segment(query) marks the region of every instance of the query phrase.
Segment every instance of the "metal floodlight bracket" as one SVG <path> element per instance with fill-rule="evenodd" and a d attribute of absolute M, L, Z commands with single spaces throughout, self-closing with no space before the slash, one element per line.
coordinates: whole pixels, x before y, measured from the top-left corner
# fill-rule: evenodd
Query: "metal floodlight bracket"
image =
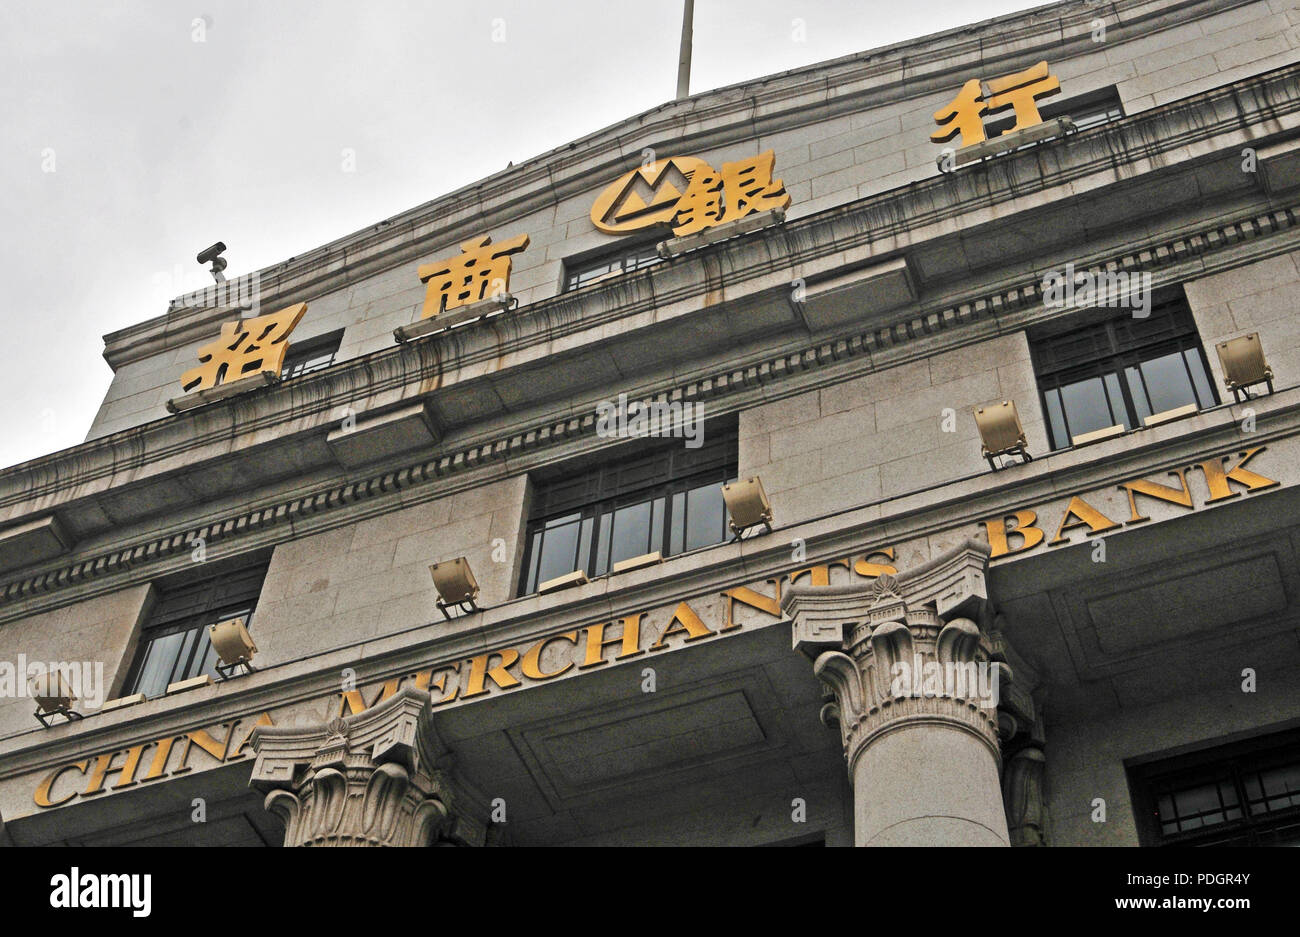
<path fill-rule="evenodd" d="M 219 663 L 214 665 L 214 667 L 223 682 L 231 679 L 238 674 L 235 673 L 240 667 L 244 668 L 244 675 L 255 673 L 256 669 L 249 661 L 243 660 L 228 665 L 224 665 Z"/>
<path fill-rule="evenodd" d="M 734 533 L 731 543 L 741 541 L 746 533 L 761 525 L 765 528 L 764 535 L 772 533 L 773 529 L 769 519 L 742 527 L 737 527 L 734 523 L 729 521 L 729 525 Z"/>
<path fill-rule="evenodd" d="M 435 604 L 444 616 L 444 619 L 450 620 L 454 617 L 460 617 L 451 615 L 450 609 L 457 609 L 460 615 L 470 614 L 485 610 L 478 605 L 472 598 L 460 602 L 454 602 L 450 603 L 444 602 L 440 599 L 436 600 Z"/>
<path fill-rule="evenodd" d="M 991 470 L 995 472 L 1015 464 L 1014 462 L 1010 463 L 1005 463 L 1000 466 L 995 463 L 994 458 L 1005 455 L 1014 456 L 1020 456 L 1022 460 L 1021 464 L 1025 464 L 1033 461 L 1033 457 L 1027 450 L 1024 444 L 998 452 L 991 453 L 984 449 L 984 455 L 990 466 Z"/>
<path fill-rule="evenodd" d="M 396 344 L 404 344 L 437 333 L 443 332 L 463 323 L 481 320 L 493 314 L 517 309 L 519 303 L 518 298 L 508 292 L 497 295 L 422 319 L 414 323 L 396 328 L 393 333 Z"/>
<path fill-rule="evenodd" d="M 83 719 L 82 714 L 76 712 L 67 707 L 59 707 L 51 711 L 45 712 L 38 708 L 35 712 L 34 715 L 43 726 L 48 729 L 52 727 L 50 720 L 55 716 L 61 715 L 69 722 L 71 722 Z"/>

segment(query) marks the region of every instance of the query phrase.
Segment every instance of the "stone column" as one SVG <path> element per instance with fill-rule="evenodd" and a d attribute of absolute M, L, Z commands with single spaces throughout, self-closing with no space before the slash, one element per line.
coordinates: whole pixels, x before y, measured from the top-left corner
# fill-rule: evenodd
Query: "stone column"
<path fill-rule="evenodd" d="M 793 620 L 793 646 L 813 659 L 814 672 L 833 691 L 834 701 L 823 707 L 823 719 L 839 727 L 854 794 L 855 840 L 856 845 L 1005 846 L 1010 842 L 999 775 L 998 695 L 1011 673 L 1004 661 L 994 659 L 994 644 L 976 622 L 987 617 L 984 571 L 989 547 L 971 540 L 922 566 L 860 586 L 793 586 L 783 598 L 783 608 Z"/>
<path fill-rule="evenodd" d="M 285 824 L 285 846 L 415 846 L 483 844 L 487 828 L 470 818 L 479 812 L 462 797 L 453 796 L 449 760 L 434 731 L 429 693 L 407 686 L 386 701 L 363 712 L 313 727 L 257 727 L 250 741 L 257 756 L 250 785 L 266 792 L 265 807 Z"/>

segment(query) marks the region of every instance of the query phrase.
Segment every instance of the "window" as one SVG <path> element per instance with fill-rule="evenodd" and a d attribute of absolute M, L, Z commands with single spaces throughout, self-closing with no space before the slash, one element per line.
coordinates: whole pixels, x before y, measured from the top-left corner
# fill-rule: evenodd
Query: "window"
<path fill-rule="evenodd" d="M 342 330 L 296 343 L 292 343 L 286 352 L 280 375 L 281 380 L 287 380 L 328 367 L 333 364 L 341 342 Z"/>
<path fill-rule="evenodd" d="M 625 242 L 598 254 L 565 262 L 565 291 L 574 290 L 614 274 L 628 272 L 658 263 L 661 259 L 657 253 L 657 241 L 629 244 Z"/>
<path fill-rule="evenodd" d="M 1093 93 L 1064 100 L 1045 102 L 1039 109 L 1039 115 L 1045 121 L 1060 117 L 1069 117 L 1078 132 L 1124 117 L 1123 108 L 1116 90 L 1113 86 Z M 985 124 L 986 138 L 991 139 L 1008 131 L 1015 125 L 1015 116 L 1008 111 L 1004 117 L 999 110 L 999 116 Z M 1014 148 L 1018 150 L 1037 145 L 1041 140 Z"/>
<path fill-rule="evenodd" d="M 1147 845 L 1300 845 L 1300 732 L 1292 732 L 1130 769 L 1130 778 L 1143 843 Z"/>
<path fill-rule="evenodd" d="M 1070 447 L 1073 437 L 1115 425 L 1123 425 L 1126 431 L 1143 425 L 1144 418 L 1193 403 L 1201 410 L 1219 403 L 1194 321 L 1182 294 L 1162 303 L 1153 302 L 1149 316 L 1140 319 L 1128 313 L 1030 342 L 1035 369 L 1053 450 Z"/>
<path fill-rule="evenodd" d="M 208 626 L 220 622 L 242 617 L 248 626 L 268 567 L 264 562 L 254 566 L 245 566 L 216 576 L 171 587 L 160 587 L 156 602 L 142 633 L 139 648 L 122 692 L 124 696 L 140 693 L 152 698 L 165 694 L 168 684 L 204 675 L 215 676 L 217 659 L 208 636 Z"/>
<path fill-rule="evenodd" d="M 605 462 L 556 480 L 536 481 L 519 594 L 533 594 L 541 582 L 581 569 L 590 577 L 607 574 L 616 562 L 657 551 L 666 557 L 726 541 L 729 535 L 721 485 L 736 478 L 737 440 L 735 423 L 722 427 L 707 426 L 704 446 L 686 449 L 678 439 L 622 459 Z"/>

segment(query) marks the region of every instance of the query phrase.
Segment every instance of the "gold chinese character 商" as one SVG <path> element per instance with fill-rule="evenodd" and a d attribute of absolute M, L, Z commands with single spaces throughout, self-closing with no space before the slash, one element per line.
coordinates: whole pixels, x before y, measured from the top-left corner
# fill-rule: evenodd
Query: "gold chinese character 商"
<path fill-rule="evenodd" d="M 530 238 L 525 233 L 493 246 L 490 236 L 483 236 L 460 244 L 462 254 L 419 266 L 417 274 L 427 287 L 421 318 L 430 318 L 444 311 L 508 293 L 511 268 L 511 255 L 527 248 Z"/>
<path fill-rule="evenodd" d="M 986 137 L 982 117 L 1009 107 L 1014 109 L 1015 125 L 1002 134 L 1019 131 L 1043 122 L 1037 108 L 1037 100 L 1060 92 L 1059 78 L 1049 74 L 1047 62 L 1042 61 L 1028 69 L 986 82 L 986 94 L 978 78 L 967 81 L 952 102 L 934 114 L 934 119 L 941 127 L 930 135 L 933 142 L 943 143 L 960 133 L 962 148 L 983 142 Z"/>
<path fill-rule="evenodd" d="M 259 373 L 267 372 L 279 375 L 288 345 L 287 338 L 306 312 L 307 303 L 299 303 L 272 314 L 224 323 L 218 339 L 197 349 L 200 365 L 184 372 L 180 379 L 185 392 L 207 389 Z"/>

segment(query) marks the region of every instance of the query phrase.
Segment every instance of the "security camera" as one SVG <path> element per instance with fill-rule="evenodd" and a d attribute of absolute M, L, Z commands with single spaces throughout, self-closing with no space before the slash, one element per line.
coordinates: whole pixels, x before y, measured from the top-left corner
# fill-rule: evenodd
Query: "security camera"
<path fill-rule="evenodd" d="M 227 260 L 218 256 L 226 250 L 226 245 L 222 242 L 218 242 L 196 255 L 196 260 L 201 264 L 212 263 L 210 271 L 216 282 L 223 282 L 225 278 L 222 272 L 227 267 Z"/>
<path fill-rule="evenodd" d="M 212 262 L 217 259 L 219 255 L 227 249 L 223 242 L 218 242 L 198 254 L 196 259 L 201 264 L 206 264 Z"/>

